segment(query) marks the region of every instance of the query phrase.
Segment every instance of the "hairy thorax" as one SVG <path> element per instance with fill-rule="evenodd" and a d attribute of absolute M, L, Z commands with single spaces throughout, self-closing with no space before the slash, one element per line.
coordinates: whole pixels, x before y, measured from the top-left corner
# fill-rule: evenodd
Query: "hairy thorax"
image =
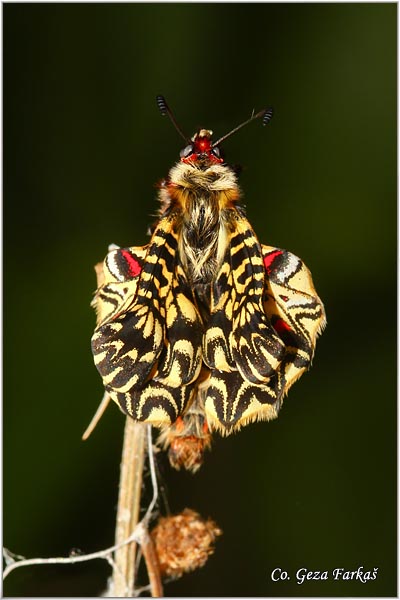
<path fill-rule="evenodd" d="M 211 282 L 223 260 L 227 245 L 228 233 L 232 226 L 232 221 L 236 218 L 240 193 L 235 174 L 229 167 L 219 164 L 201 168 L 190 164 L 179 163 L 170 171 L 168 180 L 161 190 L 160 197 L 162 203 L 161 214 L 172 213 L 179 214 L 180 242 L 179 253 L 185 270 L 194 286 L 200 281 L 204 284 Z"/>

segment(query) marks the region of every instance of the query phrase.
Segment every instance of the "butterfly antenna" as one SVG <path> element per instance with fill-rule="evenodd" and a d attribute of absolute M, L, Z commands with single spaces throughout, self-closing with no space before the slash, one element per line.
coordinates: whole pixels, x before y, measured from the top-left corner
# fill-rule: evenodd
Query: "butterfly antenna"
<path fill-rule="evenodd" d="M 184 140 L 190 145 L 190 140 L 182 131 L 176 121 L 172 112 L 166 102 L 165 98 L 161 95 L 157 95 L 156 100 L 158 107 L 160 111 L 163 116 L 167 115 L 171 121 L 177 131 Z"/>
<path fill-rule="evenodd" d="M 249 123 L 259 118 L 262 118 L 263 125 L 268 124 L 272 118 L 273 114 L 273 108 L 268 108 L 260 111 L 256 114 L 254 114 L 248 119 L 242 123 L 225 135 L 220 138 L 215 142 L 213 143 L 212 147 L 218 146 L 222 142 L 224 141 L 233 134 Z"/>

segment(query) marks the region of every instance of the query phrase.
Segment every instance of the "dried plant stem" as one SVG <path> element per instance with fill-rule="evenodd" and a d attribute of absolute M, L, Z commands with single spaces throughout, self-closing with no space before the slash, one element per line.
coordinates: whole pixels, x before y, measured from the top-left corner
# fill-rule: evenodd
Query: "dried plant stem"
<path fill-rule="evenodd" d="M 98 408 L 89 425 L 82 436 L 82 441 L 86 441 L 94 430 L 103 414 L 110 403 L 111 402 L 111 398 L 107 391 L 105 392 Z"/>
<path fill-rule="evenodd" d="M 146 433 L 146 426 L 136 422 L 127 416 L 125 425 L 124 438 L 120 472 L 120 480 L 115 541 L 116 545 L 130 536 L 134 530 L 139 520 L 143 469 L 145 457 Z M 133 542 L 120 548 L 115 552 L 113 574 L 111 588 L 112 595 L 116 597 L 130 597 L 134 596 L 135 574 L 137 543 Z"/>
<path fill-rule="evenodd" d="M 152 597 L 163 597 L 163 591 L 158 558 L 153 541 L 146 528 L 141 537 L 141 547 L 145 561 L 150 584 L 150 588 Z"/>

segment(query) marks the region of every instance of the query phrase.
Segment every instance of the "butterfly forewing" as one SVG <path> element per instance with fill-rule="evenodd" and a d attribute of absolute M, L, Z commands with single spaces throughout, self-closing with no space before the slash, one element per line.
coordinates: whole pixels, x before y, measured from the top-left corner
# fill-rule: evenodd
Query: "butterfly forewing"
<path fill-rule="evenodd" d="M 138 420 L 165 423 L 173 422 L 183 410 L 190 393 L 189 385 L 198 376 L 201 366 L 202 325 L 183 272 L 177 261 L 177 237 L 173 229 L 174 220 L 169 218 L 161 220 L 155 231 L 145 253 L 139 264 L 140 271 L 131 283 L 129 273 L 125 268 L 128 255 L 126 250 L 117 250 L 107 257 L 105 263 L 105 272 L 109 275 L 111 264 L 117 282 L 102 286 L 97 292 L 96 306 L 108 305 L 112 308 L 93 334 L 92 345 L 96 365 L 111 396 L 123 410 Z M 113 299 L 109 286 L 126 286 L 128 293 L 114 306 Z"/>

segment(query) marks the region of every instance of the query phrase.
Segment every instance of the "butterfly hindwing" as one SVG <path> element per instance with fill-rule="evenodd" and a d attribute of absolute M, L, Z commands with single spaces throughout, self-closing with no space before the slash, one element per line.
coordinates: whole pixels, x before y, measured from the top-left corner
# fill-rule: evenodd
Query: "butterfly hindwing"
<path fill-rule="evenodd" d="M 215 429 L 226 435 L 230 433 L 235 429 L 253 420 L 268 420 L 276 417 L 278 412 L 277 404 L 280 392 L 280 382 L 277 374 L 270 378 L 269 383 L 256 385 L 244 379 L 238 371 L 226 372 L 213 371 L 209 383 L 205 405 L 205 409 L 209 424 Z"/>
<path fill-rule="evenodd" d="M 124 412 L 138 421 L 150 423 L 156 426 L 161 426 L 168 425 L 174 422 L 183 411 L 190 397 L 192 386 L 189 385 L 177 387 L 168 386 L 166 383 L 151 379 L 138 391 L 131 390 L 125 393 L 120 393 L 106 387 L 111 396 Z"/>
<path fill-rule="evenodd" d="M 283 366 L 285 379 L 284 394 L 311 364 L 314 353 L 317 337 L 322 331 L 326 322 L 324 307 L 315 290 L 310 272 L 303 262 L 296 256 L 288 251 L 267 246 L 262 246 L 266 276 L 266 282 L 264 298 L 264 308 L 273 326 L 286 345 L 286 358 Z"/>
<path fill-rule="evenodd" d="M 118 315 L 124 313 L 135 297 L 137 292 L 139 277 L 147 251 L 147 246 L 142 247 L 118 248 L 109 252 L 105 259 L 103 264 L 95 265 L 99 280 L 99 285 L 92 302 L 92 306 L 95 308 L 97 316 L 97 327 L 111 321 Z"/>

